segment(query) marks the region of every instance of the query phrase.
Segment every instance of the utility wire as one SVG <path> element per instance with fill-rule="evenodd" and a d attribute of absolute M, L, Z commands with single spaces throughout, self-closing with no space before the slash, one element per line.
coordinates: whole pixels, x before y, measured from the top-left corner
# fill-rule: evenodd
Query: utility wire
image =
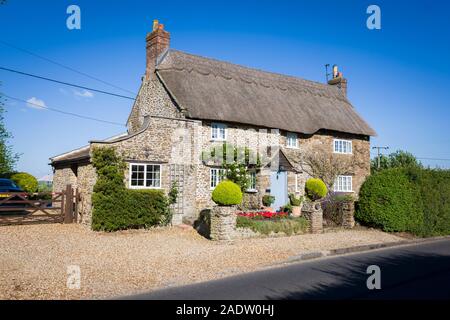
<path fill-rule="evenodd" d="M 49 78 L 24 72 L 16 70 L 3 67 L 0 66 L 0 70 L 2 70 L 14 73 L 39 79 L 48 81 L 78 88 L 92 91 L 100 93 L 118 97 L 133 100 L 135 100 L 135 98 L 130 97 L 109 92 L 101 90 L 83 86 L 66 82 Z"/>
<path fill-rule="evenodd" d="M 45 109 L 51 111 L 59 113 L 76 117 L 89 120 L 105 123 L 124 127 L 125 125 L 126 124 L 105 120 L 101 119 L 82 115 L 75 113 L 63 111 L 62 110 L 51 107 L 45 106 L 27 101 L 23 100 L 24 99 L 17 98 L 1 93 L 1 95 L 7 98 L 28 104 L 33 105 L 41 109 Z"/>
<path fill-rule="evenodd" d="M 106 81 L 102 80 L 98 78 L 77 70 L 73 68 L 60 63 L 42 56 L 25 49 L 16 46 L 2 40 L 0 40 L 0 44 L 1 43 L 6 46 L 10 47 L 28 54 L 58 66 L 71 71 L 89 78 L 107 85 L 126 92 L 136 95 L 136 93 L 126 89 L 120 87 Z"/>

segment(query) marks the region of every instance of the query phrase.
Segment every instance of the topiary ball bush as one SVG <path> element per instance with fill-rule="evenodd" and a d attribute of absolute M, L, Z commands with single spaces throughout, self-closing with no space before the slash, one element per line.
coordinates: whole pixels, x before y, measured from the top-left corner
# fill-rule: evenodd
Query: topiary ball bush
<path fill-rule="evenodd" d="M 12 180 L 26 192 L 31 193 L 36 192 L 38 188 L 38 182 L 36 178 L 32 175 L 28 173 L 24 172 L 21 172 L 17 173 L 13 173 L 10 177 L 11 181 Z"/>
<path fill-rule="evenodd" d="M 306 181 L 305 188 L 306 193 L 308 197 L 312 200 L 318 200 L 326 196 L 328 191 L 326 186 L 324 182 L 320 179 L 316 178 L 311 178 Z"/>
<path fill-rule="evenodd" d="M 216 204 L 226 206 L 241 204 L 243 195 L 241 189 L 237 184 L 233 182 L 228 180 L 224 180 L 218 184 L 212 193 L 212 199 Z"/>

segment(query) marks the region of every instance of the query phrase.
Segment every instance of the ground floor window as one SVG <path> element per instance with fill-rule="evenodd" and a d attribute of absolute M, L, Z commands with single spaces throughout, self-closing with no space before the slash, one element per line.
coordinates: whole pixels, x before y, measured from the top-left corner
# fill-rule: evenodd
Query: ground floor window
<path fill-rule="evenodd" d="M 130 188 L 161 188 L 161 164 L 148 164 L 130 163 L 130 175 L 129 184 Z"/>
<path fill-rule="evenodd" d="M 249 175 L 249 186 L 247 190 L 248 191 L 257 191 L 256 184 L 256 172 L 250 172 Z"/>
<path fill-rule="evenodd" d="M 352 176 L 338 176 L 334 184 L 334 191 L 337 192 L 351 192 L 353 191 L 352 184 Z"/>
<path fill-rule="evenodd" d="M 225 178 L 225 169 L 213 168 L 211 168 L 210 171 L 210 188 L 213 189 Z"/>

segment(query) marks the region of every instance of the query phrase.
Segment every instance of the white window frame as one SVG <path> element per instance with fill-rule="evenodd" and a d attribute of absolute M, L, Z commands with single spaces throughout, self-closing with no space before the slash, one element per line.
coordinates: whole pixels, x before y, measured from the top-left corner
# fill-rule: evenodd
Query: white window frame
<path fill-rule="evenodd" d="M 212 123 L 211 126 L 211 140 L 214 141 L 226 141 L 227 139 L 227 125 L 226 125 L 222 123 Z M 221 129 L 222 131 L 223 129 L 223 137 L 219 137 Z"/>
<path fill-rule="evenodd" d="M 257 192 L 257 187 L 256 183 L 257 181 L 257 177 L 256 172 L 251 172 L 249 173 L 250 177 L 250 185 L 248 189 L 245 191 L 250 192 Z"/>
<path fill-rule="evenodd" d="M 225 169 L 221 168 L 210 168 L 210 177 L 209 182 L 210 190 L 214 190 L 218 183 L 219 183 L 225 179 Z M 216 173 L 214 175 L 216 180 L 213 186 L 213 172 L 215 172 Z M 222 172 L 222 176 L 221 177 L 220 172 Z"/>
<path fill-rule="evenodd" d="M 339 175 L 336 179 L 333 188 L 335 193 L 336 192 L 354 192 L 353 189 L 352 176 L 348 175 Z"/>
<path fill-rule="evenodd" d="M 293 132 L 287 132 L 286 137 L 286 147 L 289 148 L 298 148 L 298 137 L 297 133 Z M 295 142 L 294 146 L 293 144 L 292 146 L 291 142 L 293 139 Z"/>
<path fill-rule="evenodd" d="M 333 151 L 334 153 L 347 154 L 352 154 L 352 141 L 350 140 L 338 139 L 334 139 L 333 142 Z"/>
<path fill-rule="evenodd" d="M 129 163 L 129 179 L 128 185 L 130 189 L 161 189 L 162 187 L 162 169 L 163 169 L 161 164 L 149 163 Z M 159 167 L 159 186 L 147 186 L 147 174 L 148 166 L 155 166 Z M 143 182 L 144 180 L 144 185 L 141 186 L 137 185 L 132 185 L 132 178 L 133 166 L 144 166 L 144 172 L 143 170 L 144 177 Z"/>

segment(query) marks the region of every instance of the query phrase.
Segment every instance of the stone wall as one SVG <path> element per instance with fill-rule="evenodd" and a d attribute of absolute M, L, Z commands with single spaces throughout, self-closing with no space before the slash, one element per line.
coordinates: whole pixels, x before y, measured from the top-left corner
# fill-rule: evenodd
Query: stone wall
<path fill-rule="evenodd" d="M 96 171 L 92 164 L 86 164 L 78 168 L 78 188 L 80 195 L 79 210 L 79 214 L 81 219 L 81 223 L 90 226 L 92 219 L 92 198 L 93 188 L 95 184 L 97 177 Z"/>
<path fill-rule="evenodd" d="M 323 232 L 323 214 L 321 206 L 319 202 L 308 202 L 304 201 L 303 204 L 302 210 L 302 215 L 309 221 L 310 225 L 310 232 L 314 234 Z"/>
<path fill-rule="evenodd" d="M 229 241 L 233 240 L 235 236 L 236 222 L 236 207 L 232 206 L 227 207 L 225 206 L 214 206 L 211 211 L 210 226 L 210 236 L 211 240 L 222 241 Z"/>
<path fill-rule="evenodd" d="M 53 179 L 53 192 L 61 192 L 65 190 L 66 189 L 66 185 L 71 184 L 73 188 L 77 188 L 77 177 L 71 167 L 67 167 L 59 167 L 55 169 Z"/>

